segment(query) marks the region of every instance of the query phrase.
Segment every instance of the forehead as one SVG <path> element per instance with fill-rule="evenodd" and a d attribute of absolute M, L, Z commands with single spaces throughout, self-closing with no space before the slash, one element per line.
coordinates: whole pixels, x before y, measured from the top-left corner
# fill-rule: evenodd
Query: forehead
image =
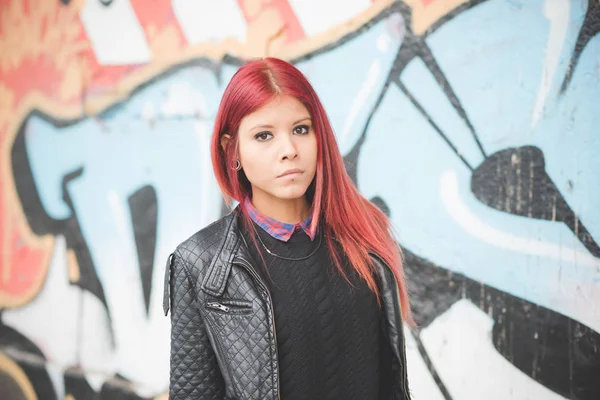
<path fill-rule="evenodd" d="M 279 96 L 252 113 L 245 116 L 240 123 L 240 129 L 250 129 L 256 125 L 266 125 L 291 124 L 300 119 L 311 116 L 305 106 L 299 100 L 291 96 L 286 95 Z"/>

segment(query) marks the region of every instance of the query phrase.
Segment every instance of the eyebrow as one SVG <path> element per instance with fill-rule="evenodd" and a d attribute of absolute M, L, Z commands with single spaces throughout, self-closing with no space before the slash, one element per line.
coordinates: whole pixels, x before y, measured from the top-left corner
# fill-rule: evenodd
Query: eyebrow
<path fill-rule="evenodd" d="M 257 128 L 273 128 L 273 126 L 272 125 L 264 124 L 259 124 L 261 125 L 257 125 L 250 129 L 250 131 L 251 131 Z M 305 120 L 311 120 L 311 117 L 305 117 L 303 118 L 298 120 L 293 123 L 292 125 L 295 125 Z"/>

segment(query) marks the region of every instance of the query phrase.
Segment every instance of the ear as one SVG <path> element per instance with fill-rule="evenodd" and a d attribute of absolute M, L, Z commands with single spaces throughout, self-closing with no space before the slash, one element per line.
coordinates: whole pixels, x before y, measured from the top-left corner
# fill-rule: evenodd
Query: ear
<path fill-rule="evenodd" d="M 224 151 L 226 151 L 226 148 L 231 139 L 231 137 L 229 134 L 226 134 L 222 135 L 220 143 L 223 150 Z"/>

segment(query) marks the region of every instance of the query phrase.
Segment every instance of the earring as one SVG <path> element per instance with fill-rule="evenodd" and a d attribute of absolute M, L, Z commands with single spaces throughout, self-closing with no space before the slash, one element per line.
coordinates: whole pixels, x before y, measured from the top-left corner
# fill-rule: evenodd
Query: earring
<path fill-rule="evenodd" d="M 234 168 L 237 172 L 238 171 L 241 169 L 241 163 L 239 159 L 236 159 L 236 163 Z"/>

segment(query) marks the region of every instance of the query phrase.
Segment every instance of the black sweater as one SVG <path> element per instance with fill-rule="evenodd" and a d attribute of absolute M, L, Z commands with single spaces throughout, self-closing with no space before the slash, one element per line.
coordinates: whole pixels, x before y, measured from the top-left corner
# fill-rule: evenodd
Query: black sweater
<path fill-rule="evenodd" d="M 282 400 L 334 400 L 375 400 L 387 398 L 390 384 L 391 351 L 382 334 L 381 315 L 375 296 L 356 272 L 345 262 L 344 266 L 350 280 L 355 287 L 351 287 L 334 265 L 324 238 L 319 249 L 310 258 L 299 261 L 289 261 L 274 257 L 267 253 L 257 241 L 266 262 L 266 268 L 248 232 L 243 230 L 256 269 L 268 286 L 273 300 L 277 342 Z M 295 232 L 287 243 L 274 238 L 254 223 L 254 229 L 268 249 L 281 257 L 296 258 L 309 255 L 319 243 L 319 234 L 313 242 L 302 230 Z"/>

